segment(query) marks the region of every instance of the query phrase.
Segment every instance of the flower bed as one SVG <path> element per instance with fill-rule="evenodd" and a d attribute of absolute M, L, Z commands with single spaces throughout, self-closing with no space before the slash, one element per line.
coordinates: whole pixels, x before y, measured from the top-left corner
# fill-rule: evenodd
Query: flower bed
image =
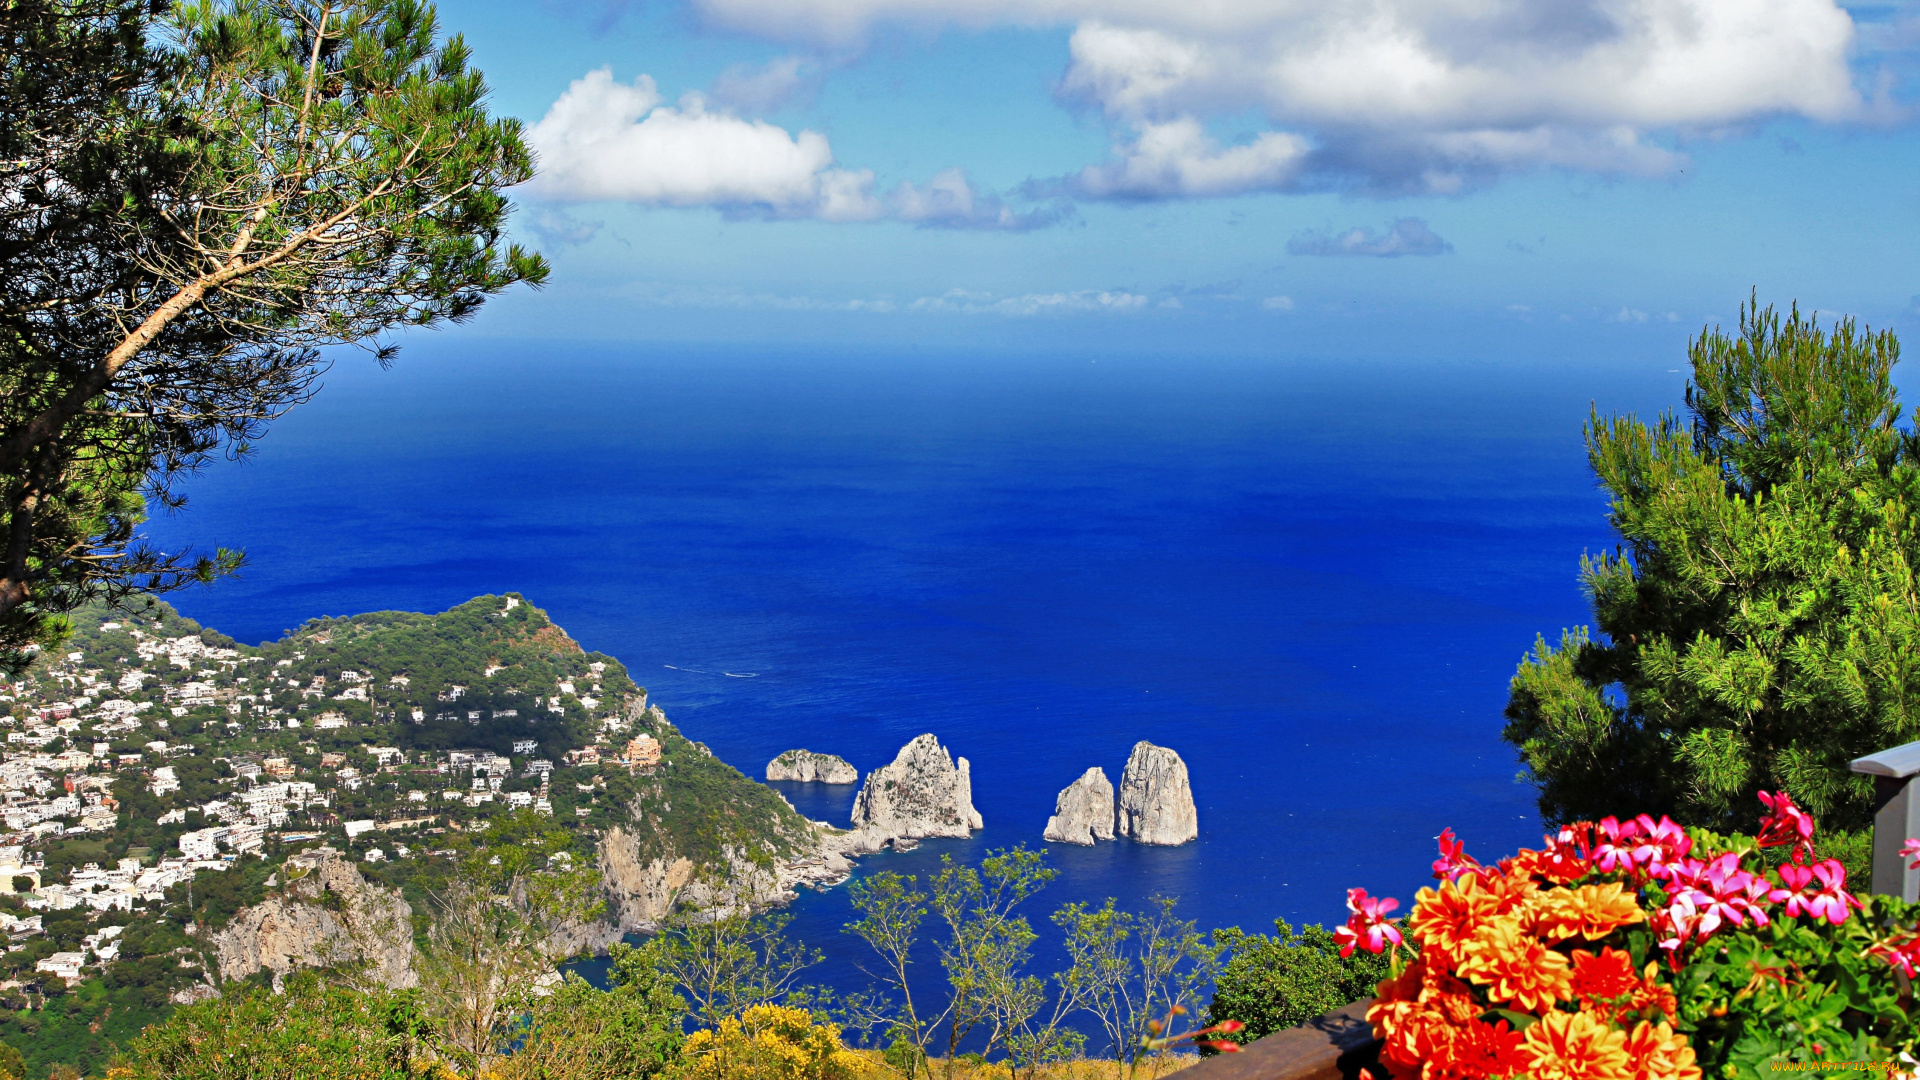
<path fill-rule="evenodd" d="M 1911 980 L 1920 957 L 1915 907 L 1895 899 L 1849 894 L 1842 864 L 1815 856 L 1813 822 L 1784 794 L 1760 796 L 1767 809 L 1757 838 L 1724 837 L 1648 817 L 1574 824 L 1546 838 L 1546 846 L 1483 865 L 1467 855 L 1450 830 L 1441 833 L 1436 888 L 1423 888 L 1404 922 L 1391 919 L 1398 902 L 1349 890 L 1350 920 L 1337 932 L 1344 952 L 1393 950 L 1396 974 L 1381 984 L 1367 1018 L 1384 1044 L 1380 1058 L 1396 1077 L 1562 1080 L 1698 1080 L 1703 1077 L 1757 1078 L 1778 1062 L 1856 1062 L 1897 1075 L 1913 1075 L 1916 1037 Z"/>

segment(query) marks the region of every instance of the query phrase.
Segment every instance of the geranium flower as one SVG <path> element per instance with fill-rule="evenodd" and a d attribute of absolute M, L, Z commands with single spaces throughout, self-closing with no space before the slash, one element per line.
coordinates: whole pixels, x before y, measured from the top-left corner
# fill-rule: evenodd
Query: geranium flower
<path fill-rule="evenodd" d="M 1630 1076 L 1635 1080 L 1701 1080 L 1702 1073 L 1696 1062 L 1696 1054 L 1683 1034 L 1675 1031 L 1666 1023 L 1653 1024 L 1642 1020 L 1627 1034 L 1624 1047 L 1631 1063 Z"/>
<path fill-rule="evenodd" d="M 1632 820 L 1623 823 L 1613 816 L 1608 816 L 1597 823 L 1598 838 L 1592 854 L 1595 866 L 1603 872 L 1630 872 L 1635 868 L 1632 853 L 1640 834 L 1638 823 Z"/>
<path fill-rule="evenodd" d="M 1908 864 L 1908 869 L 1920 869 L 1920 839 L 1907 838 L 1898 854 L 1903 858 L 1914 857 L 1914 861 Z"/>
<path fill-rule="evenodd" d="M 1803 913 L 1826 920 L 1836 926 L 1846 921 L 1850 909 L 1865 909 L 1860 901 L 1845 890 L 1845 869 L 1838 860 L 1829 859 L 1812 866 L 1790 863 L 1779 866 L 1778 871 L 1785 888 L 1770 893 L 1770 899 L 1777 903 L 1785 901 L 1785 912 L 1790 917 L 1797 917 Z M 1816 886 L 1810 895 L 1807 891 L 1810 885 Z"/>
<path fill-rule="evenodd" d="M 1457 839 L 1449 826 L 1437 838 L 1440 857 L 1431 864 L 1434 878 L 1450 881 L 1455 880 L 1462 875 L 1478 871 L 1481 865 L 1470 856 L 1464 853 L 1464 843 Z"/>
<path fill-rule="evenodd" d="M 1582 822 L 1562 828 L 1556 835 L 1544 837 L 1547 845 L 1536 861 L 1539 873 L 1556 883 L 1565 884 L 1587 875 L 1592 867 L 1592 839 L 1593 827 L 1591 823 Z"/>
<path fill-rule="evenodd" d="M 1710 936 L 1726 921 L 1740 926 L 1751 919 L 1757 927 L 1769 926 L 1769 919 L 1763 906 L 1771 897 L 1772 891 L 1768 882 L 1739 867 L 1739 854 L 1730 852 L 1717 857 L 1695 878 L 1694 901 L 1700 912 L 1699 936 Z"/>
<path fill-rule="evenodd" d="M 1875 944 L 1867 950 L 1869 954 L 1882 957 L 1894 968 L 1912 979 L 1916 977 L 1916 965 L 1920 963 L 1920 933 L 1909 937 L 1903 942 L 1888 941 Z"/>
<path fill-rule="evenodd" d="M 1475 935 L 1483 925 L 1497 914 L 1499 899 L 1477 875 L 1468 875 L 1456 880 L 1443 882 L 1439 889 L 1423 888 L 1418 892 L 1414 910 L 1408 921 L 1408 928 L 1425 948 L 1435 951 L 1450 961 L 1457 961 L 1461 950 Z"/>
<path fill-rule="evenodd" d="M 1763 791 L 1758 793 L 1759 800 L 1768 808 L 1768 814 L 1762 818 L 1757 843 L 1762 848 L 1792 844 L 1792 858 L 1797 861 L 1803 857 L 1811 858 L 1812 852 L 1811 839 L 1815 830 L 1813 819 L 1797 806 L 1785 791 L 1775 794 Z"/>
<path fill-rule="evenodd" d="M 1348 905 L 1351 915 L 1346 924 L 1335 930 L 1334 937 L 1341 944 L 1340 954 L 1342 958 L 1350 957 L 1356 946 L 1365 947 L 1370 953 L 1378 954 L 1384 951 L 1388 943 L 1397 946 L 1403 941 L 1401 933 L 1386 917 L 1399 906 L 1395 898 L 1371 898 L 1362 887 L 1348 890 Z"/>
<path fill-rule="evenodd" d="M 1681 826 L 1664 816 L 1657 823 L 1648 815 L 1642 814 L 1624 824 L 1610 815 L 1596 825 L 1598 836 L 1593 852 L 1594 863 L 1601 871 L 1641 873 L 1656 879 L 1665 878 L 1667 866 L 1685 857 L 1691 851 L 1692 841 Z"/>
<path fill-rule="evenodd" d="M 1518 918 L 1509 916 L 1491 920 L 1465 948 L 1456 974 L 1486 988 L 1493 999 L 1513 1003 L 1516 1007 L 1531 1011 L 1544 1010 L 1569 996 L 1570 975 L 1567 957 L 1546 947 L 1545 943 L 1524 931 Z"/>
<path fill-rule="evenodd" d="M 1684 889 L 1672 898 L 1667 905 L 1654 915 L 1652 922 L 1657 932 L 1666 935 L 1658 941 L 1659 947 L 1674 953 L 1696 935 L 1701 917 L 1696 898 L 1704 895 L 1696 890 Z"/>
<path fill-rule="evenodd" d="M 1586 1013 L 1572 1014 L 1554 1011 L 1527 1028 L 1522 1047 L 1531 1060 L 1529 1075 L 1533 1080 L 1633 1080 L 1635 1074 L 1626 1047 L 1627 1033 L 1611 1029 Z"/>

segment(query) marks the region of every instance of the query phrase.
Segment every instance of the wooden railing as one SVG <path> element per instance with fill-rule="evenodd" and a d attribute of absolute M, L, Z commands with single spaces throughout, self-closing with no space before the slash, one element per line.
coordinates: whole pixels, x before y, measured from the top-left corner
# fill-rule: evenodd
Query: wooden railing
<path fill-rule="evenodd" d="M 1177 1073 L 1178 1080 L 1356 1080 L 1369 1074 L 1362 1070 L 1377 1063 L 1380 1046 L 1364 1016 L 1373 999 L 1365 999 L 1291 1029 L 1271 1034 L 1247 1045 L 1241 1052 L 1210 1057 Z"/>

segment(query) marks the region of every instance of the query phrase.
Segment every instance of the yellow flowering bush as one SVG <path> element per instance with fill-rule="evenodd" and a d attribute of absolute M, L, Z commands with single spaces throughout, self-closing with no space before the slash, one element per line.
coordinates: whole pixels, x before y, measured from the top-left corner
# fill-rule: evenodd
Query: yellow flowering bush
<path fill-rule="evenodd" d="M 762 1005 L 747 1009 L 741 1016 L 724 1019 L 716 1028 L 697 1031 L 688 1037 L 683 1048 L 680 1075 L 688 1080 L 849 1080 L 860 1072 L 861 1058 L 844 1048 L 837 1030 L 814 1022 L 808 1011 L 776 1005 Z"/>

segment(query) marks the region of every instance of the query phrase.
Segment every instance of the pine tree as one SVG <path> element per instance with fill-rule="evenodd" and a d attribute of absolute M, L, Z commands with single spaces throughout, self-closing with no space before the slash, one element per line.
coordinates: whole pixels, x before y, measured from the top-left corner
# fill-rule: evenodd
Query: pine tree
<path fill-rule="evenodd" d="M 516 121 L 488 115 L 485 84 L 460 37 L 441 39 L 433 7 L 415 0 L 195 0 L 173 7 L 90 0 L 0 0 L 0 659 L 17 667 L 28 645 L 58 635 L 60 614 L 87 600 L 165 591 L 233 569 L 239 556 L 186 557 L 152 550 L 136 534 L 149 504 L 179 505 L 178 481 L 224 454 L 246 454 L 269 422 L 309 397 L 331 345 L 362 344 L 389 361 L 388 331 L 462 320 L 507 286 L 544 280 L 546 263 L 504 239 L 507 189 L 532 177 L 533 161 Z"/>
<path fill-rule="evenodd" d="M 1594 413 L 1585 432 L 1591 466 L 1611 498 L 1610 521 L 1622 540 L 1615 552 L 1582 558 L 1582 573 L 1598 629 L 1565 630 L 1557 647 L 1540 638 L 1512 680 L 1504 737 L 1519 749 L 1550 822 L 1651 811 L 1709 827 L 1750 830 L 1759 811 L 1756 791 L 1785 789 L 1832 829 L 1858 828 L 1870 821 L 1872 786 L 1846 768 L 1851 758 L 1920 738 L 1920 601 L 1913 568 L 1920 559 L 1920 441 L 1902 419 L 1891 377 L 1899 342 L 1842 318 L 1824 327 L 1795 308 L 1785 317 L 1756 303 L 1742 308 L 1737 334 L 1705 330 L 1691 345 L 1685 419 L 1666 413 L 1655 424 Z"/>

